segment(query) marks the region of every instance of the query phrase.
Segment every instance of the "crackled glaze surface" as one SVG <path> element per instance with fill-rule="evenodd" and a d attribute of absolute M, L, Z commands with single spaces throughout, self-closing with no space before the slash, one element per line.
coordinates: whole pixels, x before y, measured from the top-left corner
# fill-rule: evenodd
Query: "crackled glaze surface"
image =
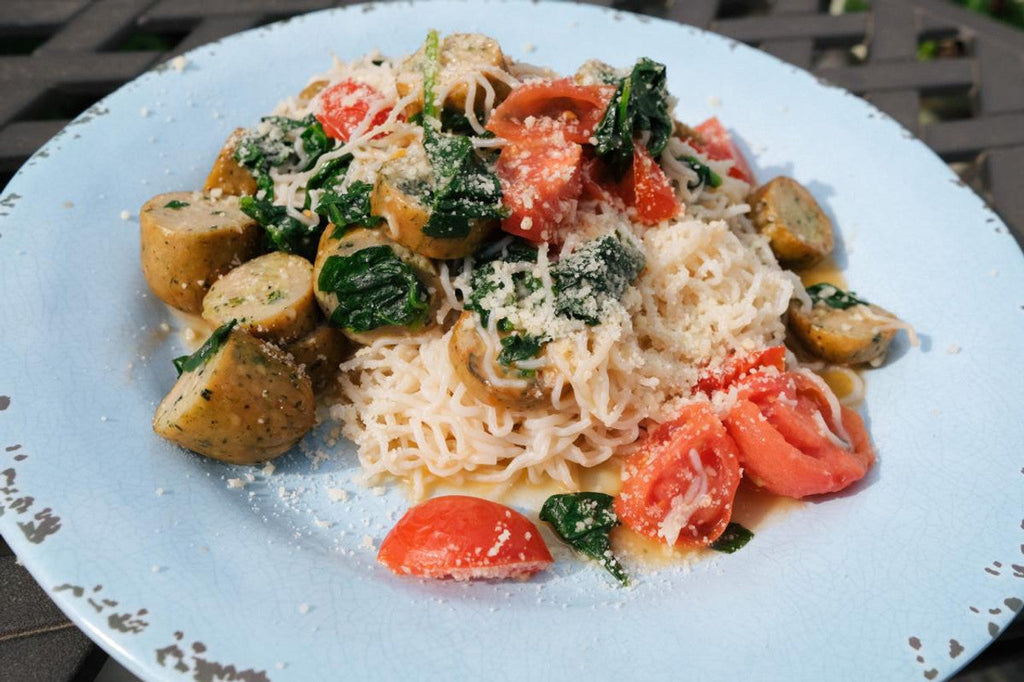
<path fill-rule="evenodd" d="M 1024 595 L 1024 472 L 1020 338 L 1024 338 L 1024 260 L 1003 225 L 928 149 L 866 103 L 762 54 L 686 27 L 562 3 L 465 3 L 439 2 L 359 7 L 307 16 L 197 49 L 185 62 L 134 81 L 83 115 L 31 159 L 0 200 L 0 530 L 43 586 L 84 630 L 144 679 L 281 680 L 390 678 L 569 677 L 586 670 L 604 678 L 664 678 L 684 670 L 712 679 L 748 674 L 791 679 L 930 679 L 948 676 L 981 650 L 1020 609 Z M 857 291 L 902 314 L 924 335 L 921 350 L 899 341 L 889 365 L 870 374 L 866 411 L 881 463 L 855 493 L 817 501 L 766 527 L 742 552 L 690 565 L 642 572 L 635 588 L 622 590 L 551 542 L 559 560 L 552 572 L 533 583 L 459 585 L 396 579 L 374 563 L 375 548 L 406 503 L 400 491 L 370 491 L 351 480 L 358 471 L 351 448 L 323 428 L 270 470 L 225 467 L 179 451 L 150 432 L 152 410 L 174 379 L 170 359 L 182 351 L 176 322 L 146 290 L 138 265 L 137 209 L 153 193 L 198 187 L 224 138 L 237 125 L 248 125 L 329 63 L 331 50 L 345 59 L 377 47 L 394 54 L 413 50 L 428 28 L 488 32 L 515 57 L 570 70 L 590 56 L 625 65 L 641 54 L 665 61 L 684 121 L 717 115 L 740 136 L 760 178 L 786 173 L 807 184 L 841 228 L 839 262 Z"/>

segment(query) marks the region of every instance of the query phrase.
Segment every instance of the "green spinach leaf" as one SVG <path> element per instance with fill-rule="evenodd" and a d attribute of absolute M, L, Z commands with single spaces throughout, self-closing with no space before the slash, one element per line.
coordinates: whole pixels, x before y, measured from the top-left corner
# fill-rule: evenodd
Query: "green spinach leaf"
<path fill-rule="evenodd" d="M 605 300 L 619 300 L 626 289 L 636 278 L 646 265 L 643 253 L 630 243 L 612 236 L 607 236 L 587 243 L 553 266 L 551 271 L 556 289 L 555 309 L 558 314 L 583 321 L 592 326 L 599 323 Z"/>
<path fill-rule="evenodd" d="M 543 336 L 533 336 L 528 334 L 512 333 L 502 337 L 500 341 L 502 348 L 497 357 L 499 363 L 505 366 L 509 366 L 515 363 L 535 357 L 550 338 Z"/>
<path fill-rule="evenodd" d="M 507 243 L 490 245 L 474 256 L 474 268 L 470 278 L 471 291 L 465 307 L 479 314 L 482 325 L 486 327 L 489 323 L 489 311 L 482 304 L 483 299 L 504 286 L 494 278 L 495 262 L 537 262 L 537 249 L 526 241 L 518 238 Z M 540 283 L 530 282 L 527 273 L 517 273 L 513 278 L 514 290 L 507 292 L 506 299 L 509 302 L 534 289 Z M 501 331 L 510 331 L 508 328 Z"/>
<path fill-rule="evenodd" d="M 551 267 L 555 291 L 555 313 L 562 316 L 581 320 L 590 325 L 598 325 L 606 301 L 619 299 L 644 267 L 644 255 L 633 245 L 611 235 L 588 243 Z M 520 302 L 543 285 L 530 272 L 518 272 L 512 275 L 512 283 L 495 276 L 496 263 L 536 262 L 538 249 L 523 240 L 516 239 L 496 249 L 492 247 L 477 254 L 470 280 L 471 291 L 465 305 L 466 309 L 478 312 L 482 326 L 488 326 L 491 312 L 484 302 L 487 298 L 493 300 L 496 291 L 504 305 Z M 551 339 L 545 335 L 533 335 L 516 331 L 507 319 L 497 321 L 498 330 L 508 334 L 501 338 L 502 349 L 498 356 L 499 363 L 507 366 L 536 356 Z"/>
<path fill-rule="evenodd" d="M 164 208 L 175 210 L 179 210 L 190 205 L 188 202 L 184 202 L 179 200 L 172 200 L 165 204 Z"/>
<path fill-rule="evenodd" d="M 426 321 L 429 299 L 427 289 L 419 280 L 410 266 L 399 258 L 390 246 L 381 245 L 366 248 L 347 256 L 330 256 L 325 262 L 317 282 L 320 289 L 337 295 L 339 303 L 329 318 L 333 325 L 359 332 L 369 331 L 384 326 L 397 326 L 418 327 Z"/>
<path fill-rule="evenodd" d="M 353 158 L 349 153 L 340 157 L 332 159 L 326 162 L 321 170 L 311 176 L 306 185 L 307 192 L 314 189 L 333 188 L 340 184 L 345 176 Z"/>
<path fill-rule="evenodd" d="M 305 128 L 315 122 L 315 118 L 312 114 L 302 119 L 294 119 L 282 116 L 267 116 L 262 118 L 261 121 L 268 122 L 274 126 L 286 132 Z"/>
<path fill-rule="evenodd" d="M 430 217 L 422 229 L 423 233 L 431 237 L 459 239 L 469 235 L 471 220 L 505 217 L 506 211 L 502 204 L 502 193 L 498 177 L 486 168 L 476 153 L 469 138 L 440 132 L 424 137 L 424 146 L 433 171 L 433 187 L 428 197 Z"/>
<path fill-rule="evenodd" d="M 239 208 L 262 226 L 271 249 L 300 255 L 311 259 L 315 255 L 317 243 L 323 229 L 319 224 L 309 225 L 288 215 L 286 207 L 273 204 L 268 200 L 243 195 L 239 202 Z"/>
<path fill-rule="evenodd" d="M 336 147 L 337 142 L 326 135 L 322 126 L 312 114 L 302 119 L 294 119 L 278 116 L 263 117 L 263 133 L 257 129 L 249 130 L 236 145 L 234 155 L 237 162 L 249 170 L 256 180 L 258 190 L 263 190 L 262 199 L 272 200 L 274 196 L 273 181 L 269 173 L 271 168 L 279 168 L 288 172 L 304 171 L 313 168 L 321 156 Z M 300 140 L 308 158 L 302 165 L 294 147 L 296 137 Z M 337 171 L 337 165 L 332 168 Z"/>
<path fill-rule="evenodd" d="M 740 524 L 731 522 L 727 526 L 722 535 L 714 542 L 709 547 L 714 550 L 725 553 L 733 553 L 737 551 L 747 544 L 754 536 L 752 532 Z"/>
<path fill-rule="evenodd" d="M 720 187 L 723 181 L 719 175 L 708 166 L 692 155 L 680 158 L 679 160 L 687 164 L 698 175 L 698 179 L 696 183 L 687 183 L 688 189 L 693 190 L 700 186 L 705 185 L 715 188 Z"/>
<path fill-rule="evenodd" d="M 370 197 L 373 190 L 373 185 L 360 181 L 355 181 L 348 187 L 347 191 L 340 193 L 329 191 L 322 196 L 316 210 L 318 214 L 326 215 L 335 227 L 332 236 L 336 238 L 342 236 L 352 227 L 360 226 L 369 228 L 376 227 L 384 221 L 383 217 L 371 215 L 371 206 Z"/>
<path fill-rule="evenodd" d="M 303 150 L 309 155 L 310 159 L 303 170 L 308 170 L 312 168 L 321 155 L 331 150 L 335 145 L 335 141 L 327 135 L 319 121 L 313 120 L 307 126 L 300 135 L 302 142 Z"/>
<path fill-rule="evenodd" d="M 632 165 L 634 151 L 634 138 L 649 132 L 646 147 L 653 157 L 657 158 L 663 151 L 672 133 L 674 125 L 669 109 L 665 65 L 643 57 L 634 66 L 630 74 L 618 84 L 616 91 L 594 133 L 596 141 L 595 150 L 598 156 L 605 160 L 619 177 Z"/>
<path fill-rule="evenodd" d="M 806 289 L 813 303 L 823 303 L 833 308 L 844 310 L 857 305 L 870 305 L 867 301 L 857 298 L 852 291 L 847 292 L 831 284 L 822 282 L 811 286 Z"/>
<path fill-rule="evenodd" d="M 624 586 L 630 583 L 624 568 L 611 551 L 609 532 L 620 522 L 612 507 L 614 498 L 607 494 L 592 492 L 553 495 L 546 500 L 540 512 L 540 519 L 550 524 L 561 539 L 579 552 L 597 561 Z"/>
<path fill-rule="evenodd" d="M 483 133 L 477 133 L 463 112 L 441 107 L 437 115 L 440 121 L 440 129 L 445 132 L 468 136 L 475 136 L 486 139 L 491 139 L 496 136 L 488 130 Z M 409 117 L 408 122 L 421 126 L 423 126 L 424 115 L 422 110 Z"/>
<path fill-rule="evenodd" d="M 214 330 L 202 346 L 190 355 L 179 356 L 172 361 L 180 377 L 181 373 L 194 371 L 205 365 L 218 351 L 227 340 L 236 325 L 237 320 L 232 320 Z"/>
<path fill-rule="evenodd" d="M 466 237 L 470 231 L 470 222 L 477 219 L 497 218 L 504 217 L 507 213 L 503 206 L 500 183 L 496 175 L 487 168 L 475 151 L 469 137 L 443 132 L 434 91 L 439 68 L 439 39 L 436 31 L 431 31 L 427 37 L 424 53 L 424 106 L 423 110 L 424 148 L 432 169 L 433 185 L 427 199 L 430 216 L 422 231 L 426 235 L 438 238 L 458 239 Z"/>

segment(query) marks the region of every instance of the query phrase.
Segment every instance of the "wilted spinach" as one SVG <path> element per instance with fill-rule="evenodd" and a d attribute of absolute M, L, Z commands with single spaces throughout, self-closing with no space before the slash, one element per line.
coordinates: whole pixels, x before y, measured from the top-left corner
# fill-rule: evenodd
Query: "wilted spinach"
<path fill-rule="evenodd" d="M 619 299 L 645 266 L 644 254 L 629 242 L 612 236 L 607 236 L 587 243 L 553 266 L 551 271 L 556 289 L 555 309 L 558 314 L 583 321 L 590 326 L 598 324 L 605 301 Z"/>
<path fill-rule="evenodd" d="M 709 545 L 710 549 L 725 553 L 733 553 L 737 551 L 747 544 L 754 536 L 752 532 L 738 523 L 729 523 L 723 533 L 716 541 Z"/>
<path fill-rule="evenodd" d="M 715 188 L 720 187 L 723 181 L 721 177 L 708 166 L 693 156 L 686 156 L 678 159 L 685 163 L 698 175 L 698 179 L 696 183 L 687 183 L 688 189 L 693 190 L 700 186 L 705 185 Z"/>
<path fill-rule="evenodd" d="M 535 357 L 551 338 L 544 336 L 535 336 L 527 334 L 511 333 L 506 336 L 502 337 L 500 341 L 502 348 L 497 357 L 498 362 L 506 367 L 515 363 Z"/>
<path fill-rule="evenodd" d="M 441 107 L 438 113 L 441 130 L 459 135 L 474 136 L 489 139 L 496 136 L 488 130 L 483 133 L 477 133 L 463 112 Z M 422 126 L 424 116 L 422 110 L 408 118 L 409 122 Z"/>
<path fill-rule="evenodd" d="M 540 519 L 550 524 L 558 535 L 575 550 L 597 561 L 624 586 L 629 584 L 629 580 L 624 568 L 612 553 L 609 532 L 620 522 L 612 507 L 614 498 L 607 494 L 592 492 L 553 495 L 545 501 L 539 514 Z"/>
<path fill-rule="evenodd" d="M 598 324 L 606 301 L 619 299 L 644 267 L 644 255 L 632 244 L 611 235 L 589 242 L 551 267 L 555 314 L 583 321 L 590 326 Z M 504 305 L 522 301 L 542 285 L 540 280 L 528 271 L 513 273 L 511 284 L 495 277 L 496 263 L 536 262 L 537 248 L 518 238 L 496 250 L 485 250 L 475 257 L 476 263 L 470 279 L 471 290 L 465 305 L 466 309 L 478 312 L 482 326 L 488 326 L 491 311 L 483 301 L 499 291 Z M 536 356 L 551 337 L 544 335 L 534 335 L 515 330 L 508 319 L 497 320 L 497 330 L 508 334 L 501 338 L 502 349 L 497 358 L 505 366 Z"/>
<path fill-rule="evenodd" d="M 311 259 L 315 255 L 317 243 L 323 228 L 318 224 L 309 225 L 289 215 L 285 206 L 276 205 L 265 199 L 259 199 L 249 196 L 242 196 L 239 202 L 239 208 L 263 227 L 270 250 L 277 250 L 300 255 Z"/>
<path fill-rule="evenodd" d="M 313 167 L 320 156 L 329 151 L 335 146 L 336 142 L 326 134 L 321 124 L 311 115 L 303 120 L 308 124 L 300 135 L 304 151 L 309 155 L 309 159 L 306 164 L 303 170 L 308 170 Z"/>
<path fill-rule="evenodd" d="M 813 303 L 823 303 L 835 309 L 839 309 L 844 310 L 857 305 L 869 305 L 869 303 L 856 297 L 854 291 L 847 292 L 831 284 L 822 282 L 811 286 L 806 289 Z"/>
<path fill-rule="evenodd" d="M 331 159 L 325 163 L 323 167 L 309 179 L 306 186 L 307 192 L 314 189 L 333 188 L 340 184 L 344 178 L 353 158 L 350 154 L 346 154 L 337 158 Z"/>
<path fill-rule="evenodd" d="M 424 52 L 424 106 L 422 118 L 424 133 L 424 148 L 432 169 L 433 185 L 425 200 L 431 215 L 421 231 L 431 237 L 456 239 L 467 237 L 471 220 L 502 217 L 507 214 L 502 204 L 501 188 L 497 176 L 487 168 L 477 155 L 469 137 L 443 132 L 434 90 L 436 86 L 439 66 L 439 45 L 437 31 L 431 31 L 426 40 Z"/>
<path fill-rule="evenodd" d="M 390 246 L 381 245 L 366 248 L 347 256 L 329 256 L 325 262 L 317 282 L 320 290 L 338 295 L 338 305 L 329 318 L 333 325 L 358 332 L 365 332 L 384 326 L 399 326 L 418 327 L 426 321 L 429 299 L 427 289 L 419 280 L 410 266 L 399 258 Z"/>
<path fill-rule="evenodd" d="M 337 142 L 326 135 L 322 126 L 312 114 L 302 119 L 295 119 L 279 116 L 263 117 L 262 122 L 266 125 L 263 134 L 250 129 L 235 146 L 234 156 L 237 162 L 249 170 L 255 179 L 259 190 L 263 191 L 262 199 L 272 200 L 274 196 L 273 181 L 269 173 L 272 167 L 291 172 L 308 170 L 314 167 L 320 156 L 336 147 Z M 301 141 L 303 150 L 307 156 L 305 163 L 300 166 L 300 160 L 294 149 L 293 139 L 297 135 Z"/>
<path fill-rule="evenodd" d="M 217 328 L 200 348 L 190 355 L 185 355 L 174 358 L 173 363 L 180 377 L 181 373 L 194 371 L 204 365 L 213 357 L 226 341 L 238 321 L 232 320 Z"/>
<path fill-rule="evenodd" d="M 383 217 L 371 215 L 371 204 L 370 197 L 373 190 L 373 185 L 360 181 L 354 181 L 345 192 L 339 193 L 332 191 L 325 192 L 322 196 L 316 209 L 317 213 L 327 216 L 335 227 L 332 237 L 340 237 L 352 227 L 359 226 L 370 228 L 378 225 L 384 221 Z"/>
<path fill-rule="evenodd" d="M 514 239 L 498 248 L 486 248 L 474 257 L 475 264 L 470 280 L 472 290 L 465 307 L 478 313 L 483 327 L 489 324 L 489 311 L 482 306 L 483 299 L 499 289 L 503 285 L 494 278 L 495 263 L 500 261 L 507 262 L 537 262 L 537 249 L 524 240 Z M 513 279 L 515 290 L 507 292 L 506 299 L 510 302 L 535 289 L 539 284 L 526 272 L 514 274 Z"/>
<path fill-rule="evenodd" d="M 634 138 L 645 132 L 650 132 L 646 147 L 653 157 L 657 158 L 663 151 L 672 133 L 674 125 L 668 106 L 668 93 L 666 87 L 666 69 L 664 65 L 643 57 L 634 66 L 630 74 L 619 82 L 616 91 L 594 133 L 596 141 L 595 151 L 612 169 L 620 177 L 632 165 L 634 150 Z"/>

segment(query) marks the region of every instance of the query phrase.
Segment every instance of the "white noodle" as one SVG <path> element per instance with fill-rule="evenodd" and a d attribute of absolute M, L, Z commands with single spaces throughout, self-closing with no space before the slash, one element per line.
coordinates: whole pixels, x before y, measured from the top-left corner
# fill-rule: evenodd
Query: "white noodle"
<path fill-rule="evenodd" d="M 538 357 L 517 363 L 517 369 L 537 371 L 537 381 L 550 391 L 543 406 L 529 411 L 497 408 L 476 399 L 461 382 L 449 356 L 450 326 L 472 291 L 470 258 L 454 277 L 449 262 L 439 262 L 438 310 L 432 328 L 418 335 L 374 340 L 341 365 L 340 389 L 345 398 L 330 410 L 356 448 L 367 481 L 390 476 L 407 480 L 418 496 L 434 478 L 502 484 L 551 479 L 573 488 L 578 467 L 591 467 L 628 452 L 647 425 L 674 416 L 691 398 L 691 390 L 704 366 L 721 362 L 732 354 L 780 344 L 786 335 L 782 317 L 792 299 L 809 301 L 796 275 L 780 269 L 767 242 L 747 220 L 749 184 L 728 175 L 732 162 L 711 160 L 681 139 L 672 138 L 660 160 L 685 210 L 677 219 L 647 228 L 632 224 L 613 207 L 593 200 L 579 205 L 574 229 L 560 249 L 541 245 L 536 262 L 505 264 L 499 270 L 510 285 L 515 273 L 528 273 L 542 284 L 519 304 L 493 308 L 486 328 L 478 328 L 485 345 L 483 366 L 492 385 L 521 390 L 529 383 L 514 372 L 503 372 L 496 360 L 501 348 L 497 321 L 508 318 L 518 329 L 548 334 L 552 339 Z M 277 197 L 298 220 L 316 220 L 300 212 L 307 182 L 332 160 L 349 154 L 353 157 L 343 184 L 373 181 L 382 165 L 422 138 L 422 128 L 403 119 L 420 106 L 419 90 L 400 98 L 397 86 L 401 63 L 371 56 L 349 63 L 337 61 L 317 78 L 332 86 L 348 79 L 367 84 L 381 94 L 344 144 L 320 157 L 309 171 L 273 175 Z M 619 302 L 610 302 L 597 326 L 553 315 L 551 264 L 588 241 L 610 233 L 630 238 L 646 256 L 646 267 Z M 500 94 L 528 80 L 553 77 L 551 70 L 516 62 L 507 71 L 493 66 L 465 72 L 437 95 L 442 98 L 456 87 L 465 87 L 464 116 L 480 136 Z M 304 101 L 289 97 L 274 113 L 297 118 L 321 111 L 320 95 Z M 718 189 L 696 184 L 699 177 L 680 157 L 697 157 L 723 179 Z M 699 477 L 679 502 L 684 512 L 706 495 L 706 477 Z M 499 138 L 470 137 L 477 150 L 498 150 L 506 142 Z M 842 427 L 837 401 L 828 420 Z M 373 126 L 375 116 L 389 109 L 384 123 Z M 300 160 L 305 151 L 294 141 Z"/>

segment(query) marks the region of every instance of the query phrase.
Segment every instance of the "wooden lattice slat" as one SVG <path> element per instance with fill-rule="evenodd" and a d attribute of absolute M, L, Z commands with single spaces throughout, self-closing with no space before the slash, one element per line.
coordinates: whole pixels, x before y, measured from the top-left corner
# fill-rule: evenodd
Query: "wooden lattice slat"
<path fill-rule="evenodd" d="M 867 31 L 868 15 L 864 13 L 848 14 L 835 16 L 827 14 L 813 13 L 809 14 L 777 14 L 730 19 L 713 22 L 709 29 L 741 41 L 753 43 L 772 40 L 799 38 L 812 38 L 816 41 L 843 44 L 852 44 L 863 40 Z"/>
<path fill-rule="evenodd" d="M 998 188 L 1020 182 L 1020 178 L 997 179 L 1001 168 L 989 168 L 995 158 L 1008 159 L 1012 149 L 1024 145 L 1024 129 L 1017 115 L 1024 113 L 1024 34 L 940 0 L 876 0 L 873 12 L 832 15 L 821 9 L 828 3 L 817 0 L 787 0 L 739 2 L 735 0 L 591 0 L 595 4 L 628 10 L 704 27 L 755 46 L 866 97 L 934 147 L 943 158 L 985 170 L 971 175 L 974 185 L 1014 227 L 1019 239 L 1024 239 L 1024 212 Z M 327 0 L 3 0 L 0 4 L 0 36 L 29 42 L 30 54 L 0 54 L 0 182 L 4 183 L 32 150 L 44 143 L 58 121 L 74 113 L 61 110 L 56 116 L 49 109 L 67 93 L 74 93 L 83 110 L 90 95 L 97 99 L 162 60 L 202 44 L 268 21 L 347 2 Z M 972 110 L 965 120 L 922 120 L 923 99 L 937 96 L 969 98 Z M 921 40 L 952 37 L 960 39 L 969 51 L 961 57 L 922 62 L 915 56 Z M 182 38 L 166 51 L 117 51 L 122 42 L 137 31 L 175 34 Z M 845 50 L 863 44 L 867 57 L 836 64 L 834 59 L 821 59 L 821 54 Z"/>
<path fill-rule="evenodd" d="M 88 0 L 4 0 L 0 5 L 0 35 L 16 35 L 28 31 L 53 30 L 71 19 L 80 9 L 88 4 Z"/>

